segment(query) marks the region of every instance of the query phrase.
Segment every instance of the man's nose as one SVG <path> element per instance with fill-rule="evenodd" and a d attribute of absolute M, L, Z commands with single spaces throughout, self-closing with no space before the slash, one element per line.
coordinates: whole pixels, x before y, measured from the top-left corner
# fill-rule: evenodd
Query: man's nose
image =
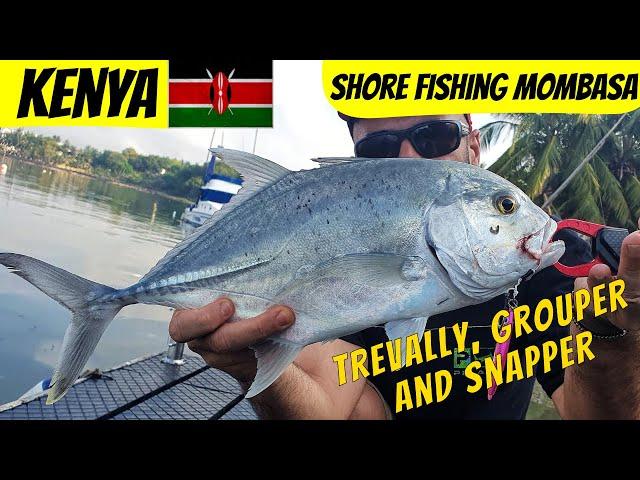
<path fill-rule="evenodd" d="M 421 155 L 414 149 L 412 143 L 406 138 L 401 144 L 399 155 L 400 158 L 421 158 Z"/>

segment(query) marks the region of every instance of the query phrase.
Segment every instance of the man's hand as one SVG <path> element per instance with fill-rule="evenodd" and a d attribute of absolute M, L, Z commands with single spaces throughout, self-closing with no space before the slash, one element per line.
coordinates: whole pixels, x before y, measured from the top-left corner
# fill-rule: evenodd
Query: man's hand
<path fill-rule="evenodd" d="M 582 289 L 588 289 L 593 299 L 593 288 L 598 285 L 607 284 L 617 278 L 625 281 L 625 289 L 622 296 L 629 305 L 624 309 L 618 309 L 614 312 L 603 315 L 616 327 L 632 332 L 640 330 L 640 231 L 636 231 L 627 236 L 622 244 L 619 268 L 617 276 L 613 276 L 610 268 L 606 265 L 597 265 L 591 268 L 589 276 L 575 279 L 575 290 Z M 593 320 L 593 302 L 585 313 Z M 605 292 L 609 291 L 605 288 Z"/>
<path fill-rule="evenodd" d="M 341 340 L 306 346 L 294 361 L 270 387 L 250 400 L 261 418 L 280 419 L 291 419 L 386 418 L 387 414 L 384 403 L 376 391 L 363 378 L 338 387 L 336 367 L 331 358 L 335 355 L 351 351 L 359 347 Z M 169 326 L 169 332 L 172 339 L 179 342 L 185 342 L 211 366 L 226 372 L 236 378 L 246 390 L 254 379 L 256 371 L 256 360 L 253 352 L 249 347 L 258 343 L 270 336 L 291 326 L 295 320 L 293 311 L 286 306 L 275 306 L 256 317 L 235 322 L 228 322 L 236 309 L 229 298 L 220 298 L 214 302 L 200 309 L 176 311 Z M 351 376 L 350 366 L 347 366 L 347 377 Z"/>
<path fill-rule="evenodd" d="M 219 298 L 214 302 L 199 309 L 174 311 L 169 327 L 169 333 L 173 341 L 187 343 L 190 349 L 202 356 L 208 365 L 227 372 L 244 385 L 249 384 L 253 381 L 256 371 L 256 361 L 253 350 L 248 347 L 261 342 L 270 336 L 291 326 L 295 320 L 294 312 L 286 306 L 274 306 L 256 317 L 235 322 L 228 322 L 236 311 L 233 302 L 227 298 Z"/>
<path fill-rule="evenodd" d="M 617 327 L 629 331 L 625 336 L 607 340 L 593 337 L 591 349 L 596 358 L 578 365 L 573 365 L 565 370 L 564 383 L 551 397 L 563 418 L 578 419 L 640 419 L 640 372 L 635 361 L 640 355 L 640 232 L 636 231 L 627 236 L 622 245 L 620 262 L 617 277 L 613 276 L 609 267 L 605 265 L 595 265 L 590 271 L 588 277 L 578 278 L 575 282 L 575 290 L 588 289 L 593 299 L 593 288 L 598 285 L 608 283 L 616 278 L 625 280 L 625 289 L 622 296 L 629 306 L 602 315 Z M 602 321 L 602 317 L 594 318 L 593 301 L 585 313 L 585 320 L 596 326 Z M 570 329 L 573 336 L 579 332 L 573 324 Z"/>

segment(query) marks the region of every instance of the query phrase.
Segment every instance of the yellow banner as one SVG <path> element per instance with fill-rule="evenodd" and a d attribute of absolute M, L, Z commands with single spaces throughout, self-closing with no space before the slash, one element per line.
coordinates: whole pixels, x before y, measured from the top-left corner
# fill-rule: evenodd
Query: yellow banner
<path fill-rule="evenodd" d="M 0 61 L 0 127 L 37 126 L 85 126 L 166 128 L 168 124 L 168 60 L 19 60 L 15 61 Z"/>
<path fill-rule="evenodd" d="M 421 60 L 417 61 L 377 60 L 371 61 L 331 60 L 323 62 L 323 86 L 326 97 L 335 109 L 347 115 L 363 118 L 470 113 L 558 113 L 613 114 L 631 111 L 640 107 L 638 99 L 640 60 L 486 60 Z"/>

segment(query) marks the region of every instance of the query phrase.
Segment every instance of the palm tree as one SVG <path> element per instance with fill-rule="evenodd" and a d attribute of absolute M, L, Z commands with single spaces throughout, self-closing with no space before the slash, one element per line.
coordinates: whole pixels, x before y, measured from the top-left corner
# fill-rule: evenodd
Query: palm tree
<path fill-rule="evenodd" d="M 637 175 L 640 170 L 640 110 L 622 116 L 617 115 L 522 114 L 500 115 L 497 120 L 481 128 L 481 144 L 485 149 L 504 139 L 507 134 L 513 133 L 512 145 L 489 169 L 516 184 L 538 204 L 544 206 L 550 212 L 565 218 L 578 218 L 599 223 L 636 229 L 640 210 L 640 182 Z M 564 181 L 577 169 L 576 173 L 565 186 Z"/>

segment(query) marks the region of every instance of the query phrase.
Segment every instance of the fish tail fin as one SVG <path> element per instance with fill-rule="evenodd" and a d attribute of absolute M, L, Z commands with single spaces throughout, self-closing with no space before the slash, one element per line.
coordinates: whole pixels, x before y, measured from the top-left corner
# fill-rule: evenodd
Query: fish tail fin
<path fill-rule="evenodd" d="M 46 403 L 51 404 L 62 398 L 69 388 L 75 381 L 94 350 L 105 329 L 121 308 L 129 304 L 136 303 L 134 299 L 109 298 L 116 290 L 107 286 L 90 281 L 31 257 L 10 253 L 0 253 L 0 264 L 6 266 L 10 271 L 26 280 L 53 299 L 71 311 L 73 315 L 64 337 L 61 353 L 51 383 Z"/>

